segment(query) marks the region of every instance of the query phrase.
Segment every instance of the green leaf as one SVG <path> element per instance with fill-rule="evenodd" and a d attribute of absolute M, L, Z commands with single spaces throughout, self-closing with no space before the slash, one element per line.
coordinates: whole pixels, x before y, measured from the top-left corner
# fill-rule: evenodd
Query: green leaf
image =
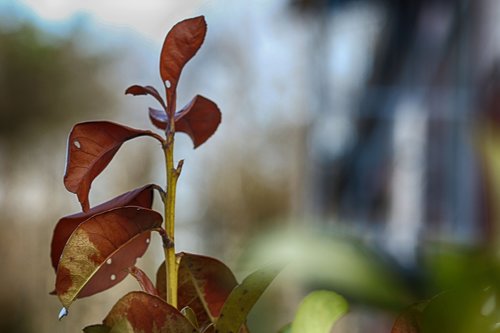
<path fill-rule="evenodd" d="M 291 333 L 329 333 L 335 322 L 348 311 L 348 304 L 343 297 L 331 291 L 314 291 L 305 297 L 301 303 L 291 327 Z"/>
<path fill-rule="evenodd" d="M 97 324 L 98 325 L 93 325 L 85 327 L 83 330 L 83 332 L 88 333 L 109 333 L 111 329 L 105 325 Z"/>
<path fill-rule="evenodd" d="M 261 296 L 265 290 L 282 269 L 282 267 L 271 266 L 258 270 L 251 274 L 239 285 L 233 290 L 224 304 L 219 317 L 216 323 L 216 332 L 221 333 L 231 333 L 238 332 L 243 324 L 244 324 L 249 313 L 254 305 Z"/>
<path fill-rule="evenodd" d="M 129 322 L 125 319 L 121 319 L 115 323 L 109 333 L 136 333 L 134 329 Z"/>
<path fill-rule="evenodd" d="M 287 324 L 278 331 L 278 333 L 291 333 L 291 323 Z"/>

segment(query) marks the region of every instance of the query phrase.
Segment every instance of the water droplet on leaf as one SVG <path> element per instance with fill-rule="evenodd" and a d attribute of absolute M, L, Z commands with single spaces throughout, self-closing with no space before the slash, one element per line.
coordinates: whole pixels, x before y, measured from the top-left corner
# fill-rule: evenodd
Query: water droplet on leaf
<path fill-rule="evenodd" d="M 61 319 L 68 315 L 68 311 L 64 306 L 60 311 L 58 316 L 58 320 L 62 320 Z"/>

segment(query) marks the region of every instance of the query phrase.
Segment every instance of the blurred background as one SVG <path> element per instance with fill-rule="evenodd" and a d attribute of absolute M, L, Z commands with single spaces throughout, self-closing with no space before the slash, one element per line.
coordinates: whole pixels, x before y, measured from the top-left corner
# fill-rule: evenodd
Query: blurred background
<path fill-rule="evenodd" d="M 225 261 L 240 277 L 269 260 L 288 258 L 296 264 L 279 277 L 256 308 L 249 323 L 254 332 L 274 332 L 291 319 L 304 293 L 319 288 L 334 289 L 348 298 L 352 311 L 334 328 L 334 332 L 389 332 L 398 310 L 449 289 L 452 295 L 443 304 L 472 304 L 459 318 L 488 318 L 487 331 L 468 325 L 464 332 L 500 332 L 498 253 L 500 249 L 500 114 L 500 2 L 495 0 L 277 0 L 233 1 L 227 0 L 135 1 L 0 0 L 0 277 L 0 332 L 74 332 L 87 325 L 100 322 L 123 291 L 138 288 L 129 278 L 114 289 L 91 298 L 77 301 L 64 321 L 56 321 L 60 306 L 56 297 L 50 296 L 55 276 L 49 261 L 51 231 L 60 217 L 79 211 L 78 200 L 63 187 L 67 135 L 75 122 L 107 118 L 137 128 L 149 128 L 147 110 L 153 100 L 123 95 L 130 84 L 161 86 L 157 62 L 164 36 L 177 21 L 203 13 L 208 23 L 208 35 L 200 52 L 185 68 L 178 89 L 178 105 L 185 104 L 197 93 L 216 101 L 223 114 L 222 125 L 212 139 L 195 151 L 186 135 L 178 135 L 176 156 L 186 160 L 178 189 L 177 250 L 209 254 Z M 90 204 L 94 205 L 147 183 L 165 184 L 161 151 L 155 141 L 144 138 L 128 142 L 93 184 Z M 139 265 L 153 275 L 163 256 L 158 238 Z M 439 317 L 443 307 L 435 305 L 434 315 Z"/>

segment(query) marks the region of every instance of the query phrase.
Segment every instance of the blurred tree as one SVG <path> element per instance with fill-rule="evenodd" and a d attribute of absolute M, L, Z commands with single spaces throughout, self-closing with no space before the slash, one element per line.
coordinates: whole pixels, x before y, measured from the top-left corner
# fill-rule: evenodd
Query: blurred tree
<path fill-rule="evenodd" d="M 110 95 L 100 79 L 99 74 L 105 66 L 107 58 L 103 55 L 91 56 L 82 52 L 82 46 L 77 44 L 79 39 L 72 36 L 65 38 L 58 38 L 49 35 L 28 24 L 23 24 L 18 27 L 0 30 L 0 145 L 11 148 L 9 153 L 47 132 L 58 128 L 75 120 L 76 114 L 100 114 L 110 106 Z"/>
<path fill-rule="evenodd" d="M 54 212 L 61 202 L 54 196 L 47 195 L 61 176 L 61 170 L 54 165 L 63 165 L 63 157 L 57 154 L 65 141 L 58 142 L 68 131 L 70 125 L 83 117 L 87 119 L 97 116 L 102 117 L 112 110 L 113 100 L 105 82 L 109 82 L 109 75 L 103 75 L 113 57 L 109 54 L 88 52 L 89 45 L 81 42 L 83 35 L 78 29 L 64 37 L 58 37 L 42 31 L 31 24 L 23 23 L 8 26 L 0 23 L 0 184 L 0 210 L 2 214 L 0 221 L 0 250 L 3 254 L 0 263 L 3 268 L 2 279 L 0 286 L 0 332 L 28 332 L 53 331 L 58 323 L 54 320 L 57 309 L 49 301 L 47 279 L 52 278 L 47 251 L 50 235 L 47 226 L 56 219 Z M 47 204 L 46 197 L 51 197 L 51 204 Z M 34 207 L 33 200 L 41 206 Z"/>

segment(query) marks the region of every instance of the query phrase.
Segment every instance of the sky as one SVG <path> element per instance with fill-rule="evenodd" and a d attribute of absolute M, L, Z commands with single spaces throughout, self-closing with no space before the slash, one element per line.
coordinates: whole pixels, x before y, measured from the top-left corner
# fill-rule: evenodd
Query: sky
<path fill-rule="evenodd" d="M 164 37 L 165 22 L 175 22 L 185 17 L 196 14 L 201 6 L 208 6 L 213 2 L 209 0 L 194 0 L 172 1 L 156 0 L 142 1 L 138 7 L 138 1 L 130 0 L 108 0 L 104 1 L 100 0 L 12 0 L 0 0 L 0 11 L 13 11 L 19 16 L 34 22 L 42 28 L 54 32 L 62 33 L 65 27 L 70 29 L 73 23 L 82 17 L 92 20 L 99 25 L 106 26 L 111 29 L 119 29 L 128 28 L 132 29 L 147 39 L 160 43 Z"/>

